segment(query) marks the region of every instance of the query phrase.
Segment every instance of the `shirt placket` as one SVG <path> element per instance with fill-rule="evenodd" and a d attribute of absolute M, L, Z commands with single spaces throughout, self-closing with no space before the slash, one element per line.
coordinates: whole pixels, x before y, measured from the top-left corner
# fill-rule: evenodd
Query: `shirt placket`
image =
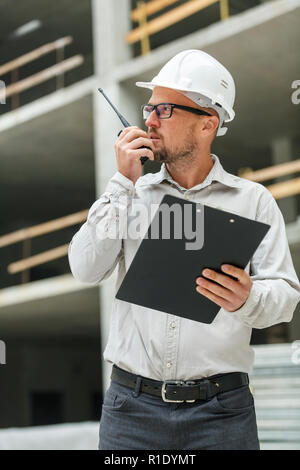
<path fill-rule="evenodd" d="M 177 358 L 179 342 L 180 319 L 181 318 L 167 313 L 167 326 L 165 348 L 164 364 L 164 368 L 163 375 L 165 380 L 169 380 L 176 379 L 177 363 Z"/>
<path fill-rule="evenodd" d="M 163 370 L 164 380 L 173 380 L 177 378 L 178 362 L 177 360 L 179 344 L 180 322 L 180 317 L 169 314 L 167 314 L 167 327 L 165 348 L 164 365 Z M 177 190 L 183 195 L 184 199 L 188 200 L 193 201 L 196 192 L 177 186 L 177 184 L 172 183 L 172 187 L 176 187 Z M 210 182 L 207 182 L 203 189 L 208 186 L 209 186 Z M 198 191 L 201 189 L 203 188 L 199 188 Z"/>

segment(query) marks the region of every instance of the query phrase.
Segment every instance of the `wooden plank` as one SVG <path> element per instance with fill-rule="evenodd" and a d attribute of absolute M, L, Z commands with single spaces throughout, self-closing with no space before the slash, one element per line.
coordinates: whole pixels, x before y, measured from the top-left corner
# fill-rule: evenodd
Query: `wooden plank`
<path fill-rule="evenodd" d="M 148 17 L 163 9 L 177 2 L 179 0 L 152 0 L 145 5 L 145 11 Z M 140 12 L 139 8 L 133 9 L 130 15 L 132 20 L 136 22 L 137 22 L 141 19 L 142 13 L 143 12 Z"/>
<path fill-rule="evenodd" d="M 68 227 L 74 225 L 78 224 L 85 221 L 88 214 L 88 210 L 84 210 L 82 211 L 47 222 L 34 226 L 16 231 L 0 237 L 0 248 L 6 246 L 28 239 L 32 238 Z"/>
<path fill-rule="evenodd" d="M 62 73 L 72 69 L 82 64 L 84 60 L 83 55 L 76 55 L 68 59 L 67 59 L 60 63 L 46 69 L 16 83 L 6 87 L 6 90 L 0 90 L 0 100 L 1 102 L 2 95 L 8 97 L 17 93 L 19 93 L 32 87 L 48 80 Z"/>
<path fill-rule="evenodd" d="M 223 21 L 229 18 L 230 14 L 229 7 L 229 0 L 220 0 L 220 16 L 222 21 Z"/>
<path fill-rule="evenodd" d="M 5 74 L 28 63 L 37 59 L 42 56 L 47 54 L 55 50 L 66 46 L 72 43 L 73 39 L 71 36 L 66 36 L 55 41 L 44 45 L 28 53 L 1 66 L 0 67 L 0 75 Z"/>
<path fill-rule="evenodd" d="M 69 244 L 65 244 L 54 249 L 52 249 L 26 259 L 15 262 L 8 265 L 8 271 L 11 275 L 33 267 L 65 256 L 67 255 L 68 251 Z"/>
<path fill-rule="evenodd" d="M 147 27 L 146 29 L 147 24 L 146 5 L 144 1 L 138 1 L 138 8 L 141 14 L 139 20 L 139 25 L 142 29 L 141 50 L 143 55 L 144 55 L 150 52 L 150 41 L 149 37 L 147 33 Z"/>
<path fill-rule="evenodd" d="M 27 239 L 23 241 L 22 245 L 22 257 L 23 259 L 27 258 L 31 256 L 31 239 Z M 22 284 L 24 284 L 30 282 L 30 270 L 24 270 L 22 273 L 21 280 Z"/>
<path fill-rule="evenodd" d="M 279 199 L 290 196 L 300 193 L 300 177 L 283 182 L 277 183 L 267 186 L 267 188 L 272 194 L 275 199 Z"/>
<path fill-rule="evenodd" d="M 242 177 L 254 181 L 259 182 L 283 176 L 294 173 L 300 171 L 300 158 L 286 163 L 275 165 L 274 166 L 255 171 L 245 172 L 241 174 Z"/>
<path fill-rule="evenodd" d="M 154 34 L 162 30 L 207 7 L 215 3 L 220 0 L 190 0 L 182 5 L 177 7 L 166 13 L 148 22 L 145 28 L 149 36 Z M 125 40 L 128 44 L 132 44 L 142 39 L 144 33 L 142 28 L 137 27 L 125 36 Z"/>

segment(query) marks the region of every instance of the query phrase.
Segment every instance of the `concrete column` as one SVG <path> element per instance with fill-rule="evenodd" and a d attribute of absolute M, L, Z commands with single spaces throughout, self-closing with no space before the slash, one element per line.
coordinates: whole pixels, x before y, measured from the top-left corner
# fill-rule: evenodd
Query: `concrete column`
<path fill-rule="evenodd" d="M 290 138 L 286 137 L 280 137 L 272 141 L 271 145 L 272 151 L 272 162 L 274 165 L 283 163 L 288 162 L 294 159 L 293 150 L 293 144 Z M 277 200 L 278 205 L 283 214 L 286 223 L 292 222 L 296 220 L 297 216 L 297 200 L 295 196 L 292 196 Z M 286 177 L 282 177 L 277 179 L 276 181 L 285 181 L 294 176 L 289 175 Z"/>
<path fill-rule="evenodd" d="M 131 56 L 131 49 L 124 41 L 124 36 L 131 28 L 130 16 L 131 4 L 130 0 L 92 0 L 93 35 L 94 43 L 94 60 L 98 86 L 102 88 L 116 107 L 124 114 L 126 110 L 123 105 L 126 100 L 126 94 L 114 77 L 114 68 L 124 62 L 128 61 Z M 114 144 L 118 133 L 123 127 L 119 119 L 101 94 L 95 89 L 93 98 L 94 110 L 94 132 L 96 189 L 98 197 L 102 194 L 108 181 L 116 171 L 116 162 L 114 150 Z M 117 268 L 110 278 L 102 283 L 100 287 L 100 314 L 101 336 L 101 349 L 103 353 L 108 338 L 112 301 L 115 294 Z M 106 363 L 102 357 L 102 372 L 103 394 L 107 388 L 110 380 L 111 365 Z M 129 110 L 125 116 L 129 121 L 130 117 Z"/>
<path fill-rule="evenodd" d="M 131 22 L 130 18 L 131 4 L 130 0 L 92 0 L 93 37 L 94 55 L 95 72 L 99 77 L 113 74 L 113 70 L 115 66 L 127 61 L 131 56 L 131 48 L 125 43 L 124 38 L 131 28 Z"/>
<path fill-rule="evenodd" d="M 272 151 L 272 163 L 275 165 L 291 161 L 295 158 L 293 144 L 292 140 L 287 137 L 280 137 L 272 141 L 271 145 Z M 286 224 L 293 222 L 297 219 L 297 200 L 295 195 L 277 200 L 278 205 L 284 217 Z M 289 341 L 290 333 L 291 328 L 289 324 L 280 324 L 272 327 L 268 332 L 268 342 L 273 343 Z M 294 175 L 288 175 L 285 177 L 277 178 L 276 182 L 289 180 Z"/>

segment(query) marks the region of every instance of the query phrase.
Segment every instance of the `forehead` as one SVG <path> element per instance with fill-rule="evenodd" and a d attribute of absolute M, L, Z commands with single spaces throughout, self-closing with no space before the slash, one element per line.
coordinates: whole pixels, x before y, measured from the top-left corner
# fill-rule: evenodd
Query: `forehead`
<path fill-rule="evenodd" d="M 188 98 L 177 90 L 173 90 L 168 88 L 160 87 L 155 87 L 150 98 L 148 102 L 151 104 L 157 104 L 161 102 L 171 102 L 176 104 L 180 104 L 189 106 L 194 103 Z"/>
<path fill-rule="evenodd" d="M 155 87 L 149 100 L 148 101 L 149 104 L 157 104 L 167 102 L 175 104 L 183 105 L 205 110 L 209 112 L 212 115 L 219 117 L 218 113 L 212 108 L 207 108 L 201 107 L 197 105 L 191 100 L 182 93 L 176 90 L 171 89 L 163 87 Z M 191 114 L 190 113 L 189 118 L 191 119 L 195 119 L 195 115 Z"/>

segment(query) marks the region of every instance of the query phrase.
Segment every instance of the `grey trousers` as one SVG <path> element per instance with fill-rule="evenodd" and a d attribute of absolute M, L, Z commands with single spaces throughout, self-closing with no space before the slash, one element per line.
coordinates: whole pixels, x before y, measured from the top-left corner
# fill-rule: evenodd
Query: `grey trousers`
<path fill-rule="evenodd" d="M 231 391 L 221 393 L 208 401 L 197 401 L 193 403 L 166 403 L 160 398 L 141 392 L 136 398 L 133 390 L 125 386 L 112 382 L 105 395 L 102 407 L 99 435 L 99 450 L 226 450 L 259 450 L 259 445 L 253 396 L 247 385 Z"/>

